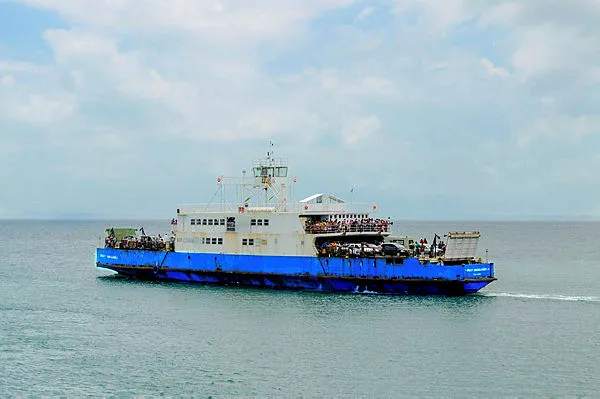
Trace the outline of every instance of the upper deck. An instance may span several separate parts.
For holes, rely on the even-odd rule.
[[[375,204],[348,202],[331,194],[321,193],[312,195],[299,201],[294,198],[295,177],[290,177],[288,160],[274,157],[271,149],[265,159],[255,160],[252,164],[251,173],[242,170],[242,177],[217,176],[217,190],[209,203],[179,205],[177,209],[177,218],[173,225],[173,232],[177,238],[177,248],[186,251],[214,251],[222,253],[249,253],[303,255],[315,253],[315,244],[325,237],[334,237],[343,241],[347,239],[371,241],[381,240],[391,233],[391,222],[373,217],[378,211]],[[211,248],[203,247],[210,242]]]

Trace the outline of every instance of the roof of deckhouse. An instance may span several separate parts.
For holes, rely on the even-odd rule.
[[[298,202],[303,203],[345,203],[345,201],[344,200],[334,196],[332,194],[328,194],[318,193],[320,194],[315,194],[300,201]]]

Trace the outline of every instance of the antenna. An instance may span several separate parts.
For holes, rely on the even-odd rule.
[[[266,159],[268,163],[270,163],[274,162],[273,152],[273,148],[274,144],[273,144],[272,140],[269,140],[269,151],[267,151],[267,157]]]

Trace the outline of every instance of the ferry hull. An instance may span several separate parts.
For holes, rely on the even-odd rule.
[[[96,267],[112,270],[129,277],[146,280],[172,281],[215,285],[334,292],[356,292],[401,295],[462,295],[475,293],[494,280],[492,263],[447,266],[422,262],[415,258],[404,259],[402,263],[382,258],[331,258],[190,253],[132,250],[119,250],[108,248],[99,248],[96,255]]]

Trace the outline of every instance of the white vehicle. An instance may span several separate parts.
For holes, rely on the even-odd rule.
[[[347,246],[348,252],[350,255],[354,255],[358,256],[362,254],[368,255],[372,255],[376,254],[376,248],[375,250],[376,245],[372,244],[364,243],[348,243]]]
[[[369,243],[363,243],[363,244],[365,248],[365,253],[381,254],[382,250],[381,246],[375,244]]]

